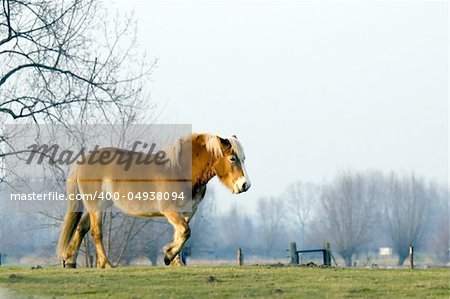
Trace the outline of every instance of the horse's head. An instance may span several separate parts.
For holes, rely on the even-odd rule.
[[[217,136],[213,136],[217,139],[213,143],[215,147],[220,146],[220,152],[217,156],[216,162],[214,165],[214,170],[220,181],[224,184],[235,194],[241,193],[246,191],[250,188],[251,184],[244,165],[245,159],[245,155],[241,144],[235,136],[224,138]]]

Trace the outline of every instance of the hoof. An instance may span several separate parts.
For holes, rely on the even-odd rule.
[[[76,263],[65,263],[64,266],[64,268],[76,268]]]
[[[170,265],[171,261],[166,255],[164,258],[164,262],[166,266]]]
[[[99,263],[97,264],[97,268],[105,269],[109,269],[113,268],[112,264],[108,262],[104,263]]]

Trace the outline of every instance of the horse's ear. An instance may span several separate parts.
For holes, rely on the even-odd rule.
[[[217,137],[220,141],[221,145],[223,149],[229,149],[231,148],[231,144],[229,140],[225,138],[222,138],[218,136]]]
[[[232,135],[232,137],[235,137],[233,138],[238,139],[236,135]]]

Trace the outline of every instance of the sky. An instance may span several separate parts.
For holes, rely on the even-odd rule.
[[[335,2],[257,1],[198,2],[186,1],[122,1],[113,3],[112,8],[122,11],[134,10],[138,25],[138,46],[146,50],[151,58],[158,58],[158,64],[152,76],[151,100],[157,107],[159,123],[191,123],[194,131],[238,136],[245,148],[247,170],[252,182],[252,188],[244,194],[233,195],[217,182],[212,182],[219,208],[225,209],[235,204],[250,212],[256,208],[257,199],[264,196],[280,196],[288,185],[296,181],[306,181],[320,184],[331,180],[336,173],[343,170],[373,170],[409,172],[443,183],[448,182],[448,2],[364,1]]]

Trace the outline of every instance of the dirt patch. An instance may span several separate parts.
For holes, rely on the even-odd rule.
[[[283,263],[265,264],[255,264],[252,266],[260,266],[273,268],[290,267],[297,267],[316,268],[330,268],[329,266],[319,265],[318,265],[313,262],[308,262],[310,263],[302,264],[297,264]]]
[[[9,280],[13,281],[17,281],[23,279],[23,277],[19,275],[12,273],[14,274],[9,275],[8,278]]]
[[[288,264],[285,264],[278,262],[279,263],[267,264],[255,264],[251,266],[256,266],[271,267],[275,268],[280,267],[288,267],[292,265]]]
[[[208,283],[217,283],[221,281],[215,277],[210,275],[211,276],[206,277],[205,281]]]
[[[273,296],[274,295],[281,295],[285,292],[281,289],[279,288],[275,289],[272,291]]]

